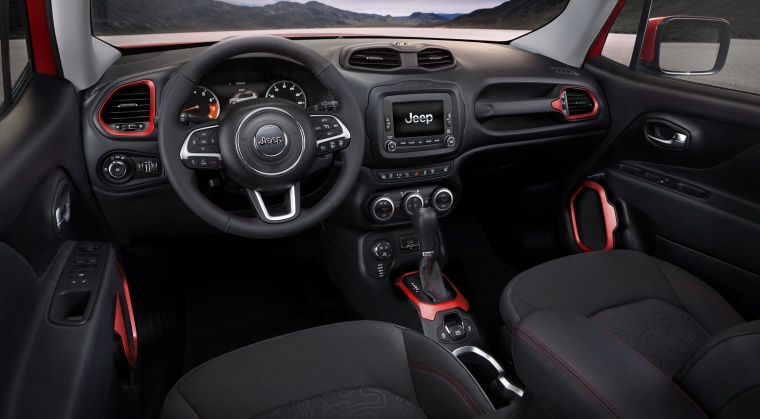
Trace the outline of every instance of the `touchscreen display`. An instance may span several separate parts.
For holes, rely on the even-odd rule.
[[[442,135],[444,132],[444,104],[442,100],[431,100],[429,101],[397,102],[392,104],[394,132],[397,138]]]

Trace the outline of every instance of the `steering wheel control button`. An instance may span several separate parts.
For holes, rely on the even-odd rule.
[[[392,246],[390,242],[386,240],[382,239],[374,242],[371,249],[372,254],[375,259],[382,261],[389,259],[392,255]]]
[[[403,208],[406,213],[411,216],[416,211],[424,206],[424,199],[419,193],[413,192],[406,195],[403,200]]]
[[[453,194],[449,189],[445,188],[440,188],[433,191],[431,202],[434,209],[439,212],[445,212],[451,209],[453,202]]]
[[[376,221],[381,222],[385,222],[389,220],[393,215],[395,211],[395,205],[391,199],[386,196],[382,196],[375,199],[372,203],[370,207],[370,212],[372,216]]]
[[[255,135],[254,146],[258,152],[267,157],[276,157],[283,153],[288,148],[288,138],[283,129],[275,125],[266,125],[260,128],[259,128]]]

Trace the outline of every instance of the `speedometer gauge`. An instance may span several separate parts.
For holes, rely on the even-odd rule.
[[[220,103],[216,95],[210,90],[202,86],[196,86],[190,97],[181,110],[180,121],[187,125],[192,125],[216,119],[218,118],[221,110]]]
[[[288,100],[297,104],[305,108],[307,105],[307,99],[302,88],[292,81],[282,80],[271,85],[266,92],[266,98],[278,98]]]

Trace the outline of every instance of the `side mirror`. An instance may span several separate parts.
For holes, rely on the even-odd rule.
[[[730,23],[724,19],[705,17],[671,16],[649,19],[638,63],[640,69],[660,75],[670,76],[685,75],[710,75],[719,72],[725,64],[729,49],[731,38]]]

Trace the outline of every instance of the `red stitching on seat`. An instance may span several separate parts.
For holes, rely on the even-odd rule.
[[[409,362],[411,368],[431,373],[440,377],[449,383],[462,397],[476,415],[480,415],[484,413],[481,407],[480,407],[472,396],[457,380],[446,373],[429,365],[419,363]]]
[[[521,337],[526,342],[532,346],[547,359],[554,363],[562,372],[575,381],[581,389],[585,392],[611,417],[617,417],[612,413],[612,409],[618,417],[624,418],[625,416],[592,385],[579,373],[568,363],[532,334],[519,326],[516,326],[513,334]],[[547,350],[563,363],[561,364],[547,355],[546,352]],[[526,338],[523,334],[528,335],[541,345],[540,347]],[[609,406],[608,408],[598,400],[597,397],[605,401]],[[576,376],[571,375],[563,366],[571,370]],[[586,386],[585,388],[584,384],[593,390],[593,394]],[[584,381],[582,384],[579,380]]]
[[[688,283],[678,282],[670,282],[671,285],[679,286],[685,288],[686,288],[703,295],[710,299],[719,306],[724,313],[728,314],[731,319],[738,323],[744,323],[723,301],[713,294],[694,285]]]
[[[691,402],[704,417],[708,417],[701,408],[692,398],[667,375],[637,351],[630,346],[624,341],[616,335],[612,333],[608,330],[601,326],[597,324],[592,322],[594,325],[606,333],[610,335],[622,343],[626,347],[640,358],[644,360],[648,364],[663,376],[683,395]]]

